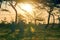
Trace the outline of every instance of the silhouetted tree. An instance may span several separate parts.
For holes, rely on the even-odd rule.
[[[17,11],[14,5],[13,4],[13,0],[2,0],[0,2],[0,9],[2,4],[4,1],[6,1],[6,6],[8,1],[10,5],[14,10],[16,14],[15,21],[16,24],[17,22]],[[3,9],[2,11],[7,11],[5,12],[9,11],[7,9]]]
[[[48,11],[48,15],[49,13],[48,18],[48,23],[46,27],[47,28],[49,24],[51,14],[53,17],[53,23],[54,23],[54,16],[52,12],[54,8],[55,7],[59,8],[60,7],[56,5],[60,4],[60,0],[40,0],[42,1],[38,0],[38,2],[44,4],[45,6],[46,8],[46,6],[50,7],[50,11]],[[53,25],[54,25],[54,24],[53,24]]]

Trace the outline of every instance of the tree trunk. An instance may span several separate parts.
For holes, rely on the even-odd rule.
[[[10,3],[11,7],[14,9],[16,14],[15,19],[15,23],[17,23],[17,11],[15,7]]]
[[[47,28],[49,25],[50,17],[50,13],[48,17],[48,22],[45,28]]]
[[[8,34],[15,32],[15,28],[17,23],[17,10],[16,9],[10,1],[9,3],[14,10],[16,14],[15,19],[15,21],[11,27],[11,32]]]
[[[48,18],[48,22],[46,26],[44,27],[47,28],[49,26],[50,18],[52,14],[51,14],[53,10],[53,7],[50,7],[50,11],[48,12],[49,14]]]
[[[53,28],[55,22],[55,18],[53,14],[52,15],[53,19],[53,23],[51,28]]]

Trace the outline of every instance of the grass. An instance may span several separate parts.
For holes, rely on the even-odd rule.
[[[15,30],[14,27],[12,25],[14,25],[14,24],[4,24],[4,26],[1,26],[1,24],[0,24],[1,28],[0,28],[0,40],[60,40],[60,28],[50,28],[50,29],[42,29],[42,28],[40,28],[40,26],[37,25],[37,26],[34,26],[34,24],[32,25],[31,24],[25,24],[25,25],[23,24],[23,25],[18,24],[16,25]],[[30,27],[33,27],[35,29],[35,32],[31,32],[31,30]],[[15,31],[11,30],[14,29]],[[23,27],[23,25],[25,26]],[[10,31],[11,33],[9,33]],[[11,28],[13,28],[11,29]],[[23,31],[24,30],[24,31]],[[11,32],[12,31],[12,32]],[[9,34],[8,34],[9,33]]]

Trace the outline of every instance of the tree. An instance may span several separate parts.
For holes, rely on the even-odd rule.
[[[50,9],[49,10],[51,11],[47,11],[49,15],[48,16],[48,23],[46,27],[47,28],[49,24],[51,14],[53,17],[53,26],[54,24],[54,16],[52,12],[54,8],[55,7],[60,8],[60,6],[56,6],[59,4],[60,4],[60,0],[40,0],[42,1],[38,0],[38,3],[42,3],[46,8],[47,5]]]
[[[12,2],[14,1],[12,0],[0,0],[0,9],[3,2],[4,1],[6,1],[6,6],[8,1],[10,5],[14,10],[16,14],[15,21],[16,24],[17,22],[17,11],[15,7],[17,5],[14,6]],[[7,9],[3,9],[5,11],[9,11]]]
[[[11,28],[11,32],[7,33],[9,34],[14,32],[15,30],[15,29],[17,22],[17,11],[15,7],[17,6],[12,4],[14,3],[13,2],[15,1],[11,0],[2,0],[0,2],[0,9],[2,4],[4,1],[5,1],[5,5],[7,5],[11,6],[14,10],[16,14],[15,18],[15,22],[12,22]],[[4,9],[0,10],[2,11],[6,11],[6,12],[10,10]],[[10,4],[7,4],[8,3]]]

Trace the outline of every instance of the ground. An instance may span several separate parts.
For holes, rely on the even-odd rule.
[[[9,27],[2,27],[0,28],[0,40],[60,40],[60,28],[48,28],[48,29],[45,29],[38,26],[38,27],[36,27],[35,32],[31,32],[28,26],[26,29],[24,29],[24,32],[20,31],[20,29],[17,27],[14,32],[11,32],[11,29]],[[11,32],[11,33],[10,32]]]

